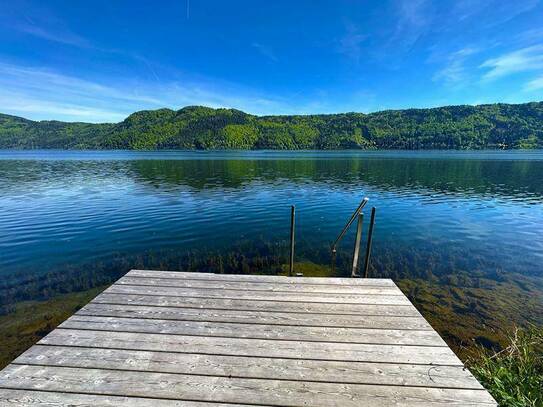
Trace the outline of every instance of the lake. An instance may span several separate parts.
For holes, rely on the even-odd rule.
[[[483,152],[414,152],[382,151],[286,152],[264,151],[236,152],[0,151],[0,282],[2,312],[9,314],[17,301],[41,299],[109,283],[131,268],[142,268],[243,273],[280,273],[288,261],[290,205],[297,206],[296,268],[301,272],[318,275],[330,274],[330,245],[364,195],[371,199],[364,213],[373,205],[377,208],[370,277],[391,277],[455,349],[477,343],[489,346],[500,344],[504,332],[514,324],[543,323],[543,151]],[[340,244],[336,275],[348,276],[354,239],[354,227]]]

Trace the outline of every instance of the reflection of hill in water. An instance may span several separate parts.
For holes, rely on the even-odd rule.
[[[497,197],[515,199],[525,199],[531,202],[540,200],[543,196],[543,161],[516,161],[413,159],[387,159],[381,160],[369,159],[317,160],[205,160],[171,161],[163,160],[149,161],[132,161],[128,163],[131,173],[137,181],[154,187],[171,189],[177,186],[188,186],[197,190],[213,188],[237,188],[250,186],[253,182],[275,183],[284,181],[298,183],[324,183],[330,188],[344,189],[359,183],[387,191],[397,191],[419,193],[461,194],[467,196]]]
[[[327,188],[345,190],[354,187],[367,186],[383,191],[407,194],[433,194],[454,195],[521,200],[525,203],[539,203],[543,198],[543,161],[411,158],[403,159],[348,158],[344,159],[279,159],[275,160],[231,159],[174,160],[66,161],[0,161],[0,192],[4,189],[12,193],[14,189],[20,189],[21,193],[82,185],[106,188],[112,186],[135,182],[143,186],[151,186],[155,189],[174,190],[189,187],[194,190],[229,188],[246,188],[264,183],[312,183],[321,184]]]

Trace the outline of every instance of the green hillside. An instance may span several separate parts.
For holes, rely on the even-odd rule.
[[[452,106],[428,109],[391,110],[368,114],[352,113],[298,116],[255,116],[233,109],[214,109],[206,107],[190,106],[176,111],[168,109],[136,112],[117,124],[70,123],[55,121],[33,121],[18,117],[0,114],[0,148],[37,149],[132,149],[140,150],[171,149],[526,149],[543,148],[543,101],[516,105],[498,104],[471,106]]]

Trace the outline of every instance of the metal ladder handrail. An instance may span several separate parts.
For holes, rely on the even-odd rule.
[[[332,254],[331,259],[331,269],[333,274],[335,271],[337,248],[339,243],[356,218],[358,217],[357,229],[353,254],[351,277],[361,277],[357,274],[360,245],[362,233],[363,217],[362,210],[368,202],[369,198],[365,197],[353,213],[336,239],[331,246],[331,250]],[[368,238],[365,256],[364,269],[364,277],[368,276],[369,261],[371,248],[375,216],[375,207],[373,207],[371,213],[370,224],[368,234]]]
[[[339,243],[354,220],[368,202],[369,198],[365,197],[361,202],[357,208],[353,213],[341,232],[331,246],[332,253],[336,253],[336,248]]]
[[[365,197],[353,213],[336,239],[331,246],[332,255],[331,264],[332,273],[335,273],[335,268],[337,249],[339,243],[356,218],[358,217],[357,229],[353,254],[352,268],[351,277],[361,277],[357,272],[359,260],[360,245],[362,236],[363,216],[362,210],[368,202],[369,198]],[[294,261],[295,239],[295,214],[296,210],[294,205],[291,205],[291,211],[290,234],[290,245],[289,266],[288,275],[291,276],[294,274]],[[368,277],[368,271],[371,248],[376,208],[372,207],[365,257],[364,270],[364,277]],[[296,273],[296,276],[303,276],[303,273]]]

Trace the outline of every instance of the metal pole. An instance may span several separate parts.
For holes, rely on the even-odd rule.
[[[331,263],[331,271],[332,277],[335,273],[335,269],[336,257],[336,249],[334,249],[332,250]]]
[[[293,204],[291,207],[291,214],[290,235],[290,253],[289,272],[289,276],[293,276],[294,262],[294,258],[295,236],[295,207]]]
[[[374,206],[371,211],[370,223],[369,227],[367,244],[366,251],[364,267],[364,277],[366,278],[368,277],[368,273],[370,257],[371,252],[372,238],[374,226],[376,208]]]
[[[359,277],[359,274],[357,273],[359,256],[360,245],[362,232],[363,220],[363,215],[361,212],[358,217],[358,220],[357,229],[354,247],[353,256],[352,270],[351,277]]]
[[[369,200],[369,198],[365,197],[362,201],[357,208],[353,213],[351,217],[347,223],[344,227],[340,234],[336,239],[332,245],[332,252],[336,251],[336,247],[339,242],[343,237],[347,230],[360,212],[362,210]]]

